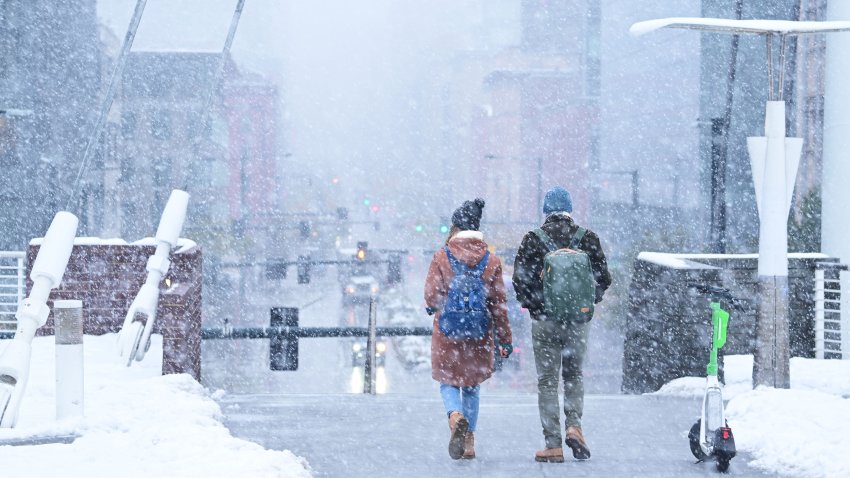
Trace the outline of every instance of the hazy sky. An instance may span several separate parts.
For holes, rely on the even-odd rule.
[[[329,184],[333,176],[342,178],[335,190],[342,196],[331,200],[340,204],[368,193],[389,203],[402,203],[406,193],[426,194],[427,185],[404,179],[426,176],[432,166],[418,154],[422,141],[438,141],[421,128],[427,100],[439,86],[439,78],[454,53],[473,43],[481,9],[480,2],[429,1],[401,0],[316,0],[304,1],[246,0],[232,50],[239,66],[262,74],[281,87],[283,151],[291,155],[288,160],[313,172],[320,184]],[[221,50],[237,0],[148,0],[133,50]],[[136,3],[132,0],[101,0],[97,8],[100,17],[122,40]]]

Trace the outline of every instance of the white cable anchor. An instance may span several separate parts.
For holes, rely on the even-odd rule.
[[[125,360],[129,368],[133,360],[142,361],[150,346],[150,337],[155,321],[159,295],[159,284],[170,267],[169,257],[172,249],[176,246],[185,220],[189,197],[187,192],[174,189],[171,193],[160,220],[156,235],[157,244],[155,253],[149,257],[146,267],[148,274],[145,282],[140,289],[129,308],[118,337],[119,356]]]

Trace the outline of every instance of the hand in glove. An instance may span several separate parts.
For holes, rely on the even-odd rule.
[[[595,291],[595,302],[593,303],[597,304],[600,303],[603,299],[604,290],[599,287],[597,287]]]
[[[513,350],[513,347],[511,343],[500,343],[498,347],[501,357],[506,358],[508,358],[511,354]]]

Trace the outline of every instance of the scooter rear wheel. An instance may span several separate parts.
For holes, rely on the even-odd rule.
[[[706,461],[707,455],[703,451],[700,445],[700,435],[701,419],[698,419],[694,425],[692,426],[688,435],[689,441],[690,449],[695,458],[696,458],[700,461]],[[728,460],[726,465],[728,468]]]
[[[717,456],[716,461],[718,471],[722,472],[726,472],[728,470],[730,463],[730,459],[728,458]]]

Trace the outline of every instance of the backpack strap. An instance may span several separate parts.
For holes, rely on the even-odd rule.
[[[444,247],[447,257],[455,275],[465,274],[469,271],[472,271],[476,277],[480,277],[488,263],[490,252],[486,251],[484,256],[474,268],[471,268],[457,259],[450,251],[447,245]]]
[[[560,249],[551,238],[541,227],[532,231],[536,235],[537,235],[548,249],[550,252]],[[577,250],[580,242],[584,237],[587,232],[587,228],[579,227],[571,239],[568,248],[570,249]]]
[[[559,249],[556,244],[546,232],[542,228],[538,228],[532,231],[543,243],[547,248],[549,253]]]
[[[487,250],[484,255],[477,265],[474,270],[476,276],[481,276],[483,273],[488,263],[489,258],[490,254]]]
[[[569,246],[570,249],[577,250],[580,242],[584,237],[588,230],[582,227],[579,227],[574,235],[571,240]]]

